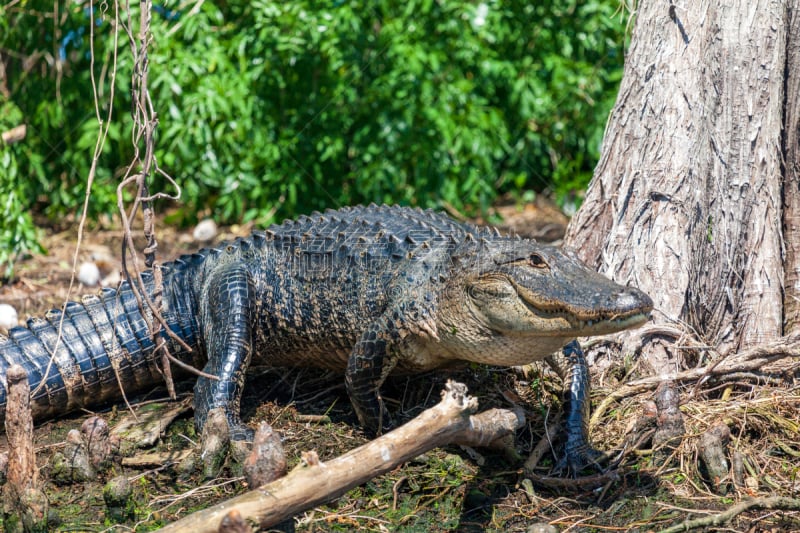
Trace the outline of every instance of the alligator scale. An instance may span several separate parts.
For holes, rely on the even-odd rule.
[[[200,430],[210,409],[223,407],[235,439],[248,439],[252,433],[240,420],[239,407],[245,371],[253,358],[273,366],[317,366],[344,371],[347,391],[359,420],[366,428],[380,432],[390,424],[378,391],[388,373],[415,373],[441,367],[458,360],[510,366],[546,359],[564,376],[569,398],[567,455],[572,463],[579,463],[588,448],[586,437],[588,369],[575,337],[615,332],[644,323],[653,305],[649,297],[637,289],[620,286],[583,265],[572,255],[532,240],[500,236],[493,230],[460,223],[442,214],[401,207],[373,206],[348,208],[305,216],[163,265],[163,315],[170,329],[193,349],[189,352],[165,334],[171,354],[219,379],[198,378],[194,395],[195,422]],[[119,289],[107,289],[27,322],[0,339],[0,414],[5,412],[7,367],[15,363],[23,366],[29,374],[34,418],[41,419],[121,398],[121,387],[129,394],[163,382],[152,340],[129,284],[124,281]],[[146,284],[152,292],[152,275],[145,273]]]

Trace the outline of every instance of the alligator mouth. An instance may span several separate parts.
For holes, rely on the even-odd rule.
[[[639,326],[645,323],[650,318],[650,309],[644,311],[638,310],[625,313],[616,314],[608,317],[602,317],[590,319],[581,319],[569,314],[565,315],[576,330],[584,335],[595,334],[594,332],[611,333]]]
[[[528,295],[520,294],[522,301],[532,314],[537,315],[540,319],[554,323],[558,322],[562,324],[550,330],[553,335],[571,334],[583,336],[610,334],[642,325],[649,319],[652,308],[652,303],[645,295],[646,300],[642,300],[634,294],[624,294],[620,302],[621,309],[596,310],[584,308],[577,308],[557,302],[539,301],[535,298],[527,298]]]
[[[650,317],[649,310],[645,311],[639,310],[616,314],[605,317],[599,316],[583,319],[563,309],[544,309],[531,305],[525,302],[532,313],[538,316],[543,323],[549,322],[554,326],[550,328],[543,327],[539,334],[547,331],[554,336],[572,335],[581,336],[602,335],[614,333],[639,326],[645,323]]]

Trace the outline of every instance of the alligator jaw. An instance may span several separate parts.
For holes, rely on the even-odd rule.
[[[573,326],[580,336],[601,335],[608,334],[640,326],[648,320],[650,315],[649,313],[650,309],[641,311],[637,311],[626,314],[618,314],[607,318],[581,319],[573,320]]]
[[[607,302],[605,306],[598,308],[587,308],[574,306],[564,302],[543,301],[521,287],[517,286],[519,297],[540,327],[539,336],[581,336],[604,335],[614,333],[639,326],[648,320],[653,307],[653,302],[646,294],[636,289],[627,287],[612,301]],[[543,326],[546,322],[550,326]]]

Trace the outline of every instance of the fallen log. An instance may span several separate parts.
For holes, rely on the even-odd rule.
[[[465,385],[449,381],[443,393],[441,401],[404,425],[339,457],[322,463],[313,452],[303,456],[305,461],[284,477],[179,520],[159,530],[164,533],[216,533],[222,521],[232,510],[236,510],[244,519],[253,521],[263,528],[276,524],[302,511],[335,499],[354,487],[395,468],[400,464],[434,448],[450,444],[489,445],[513,432],[524,424],[524,416],[521,411],[494,409],[475,415],[478,400],[469,396]]]

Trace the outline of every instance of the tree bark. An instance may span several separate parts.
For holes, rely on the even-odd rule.
[[[676,326],[702,344],[723,354],[782,336],[784,329],[784,249],[788,250],[783,227],[799,235],[800,194],[797,190],[797,101],[787,102],[787,94],[796,96],[799,64],[797,16],[800,0],[733,1],[722,4],[710,1],[684,2],[671,8],[671,2],[643,0],[639,4],[619,96],[608,123],[601,158],[583,204],[568,228],[566,244],[576,249],[583,259],[619,282],[633,284],[649,293],[656,303],[655,321]],[[643,357],[657,373],[674,372],[682,366],[667,342],[649,342],[643,346]],[[794,275],[794,295],[800,293],[797,259],[786,263],[787,282]],[[794,135],[785,135],[784,119],[794,122]],[[793,201],[790,211],[783,202]],[[800,246],[796,234],[792,246]]]
[[[785,268],[784,321],[784,332],[788,334],[796,330],[800,324],[800,67],[800,7],[796,3],[790,7],[786,70],[786,98],[784,126],[785,141],[783,148],[785,155],[784,200],[784,238],[786,249]]]

